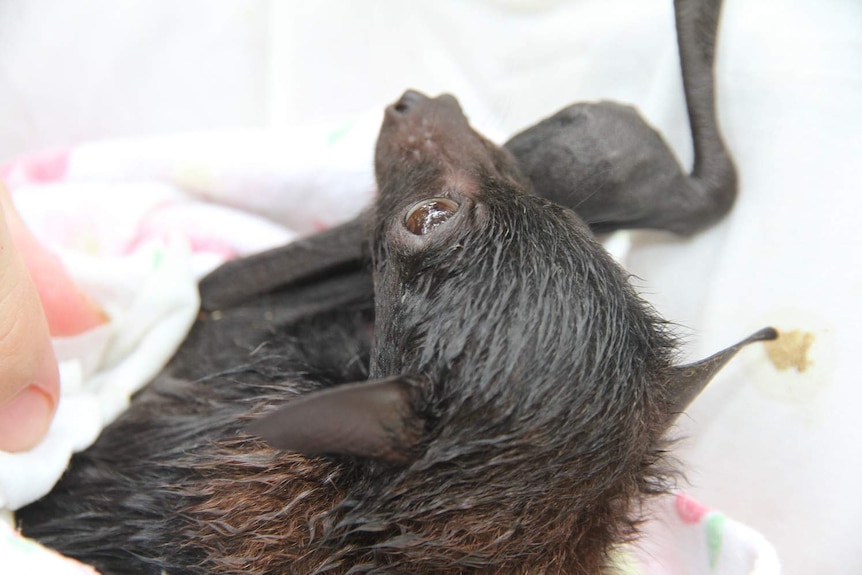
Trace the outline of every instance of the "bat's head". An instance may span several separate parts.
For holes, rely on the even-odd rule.
[[[447,95],[432,99],[411,91],[387,109],[377,146],[376,165],[379,190],[372,239],[374,262],[376,312],[371,377],[377,379],[410,376],[414,405],[423,416],[421,450],[456,450],[463,455],[474,449],[479,456],[521,445],[523,457],[538,455],[534,444],[555,444],[554,449],[583,461],[585,445],[604,458],[632,437],[646,438],[649,425],[658,417],[661,378],[666,378],[674,345],[660,321],[629,286],[627,278],[573,212],[533,195],[511,155],[472,130],[455,99]]]
[[[665,482],[661,438],[673,419],[739,347],[734,346],[705,361],[685,367],[673,366],[675,344],[664,323],[629,285],[627,274],[614,262],[575,213],[534,195],[511,155],[473,131],[454,97],[430,98],[410,90],[387,109],[377,145],[376,168],[379,191],[370,229],[375,289],[375,327],[369,381],[341,386],[297,400],[266,420],[259,430],[276,445],[311,454],[339,454],[353,458],[362,470],[357,493],[339,506],[345,533],[385,532],[399,551],[441,571],[467,559],[481,565],[549,551],[549,545],[584,558],[630,532],[629,504],[641,495],[663,489]]]

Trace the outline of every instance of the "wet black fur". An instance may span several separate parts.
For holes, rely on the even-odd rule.
[[[198,499],[194,485],[204,479],[194,465],[211,453],[217,440],[238,435],[255,405],[284,402],[287,398],[332,384],[366,378],[370,340],[368,327],[373,315],[367,300],[287,325],[267,319],[284,305],[280,295],[243,307],[224,311],[219,320],[201,316],[169,368],[136,397],[132,408],[106,429],[91,448],[75,456],[69,469],[51,495],[17,513],[24,533],[97,567],[105,574],[144,574],[201,572],[190,568],[203,560],[202,551],[183,540],[190,521],[181,514],[183,506]]]
[[[533,195],[512,159],[470,130],[452,98],[428,113],[438,128],[426,154],[401,153],[400,119],[384,123],[378,153],[379,194],[371,237],[375,283],[374,344],[368,347],[370,312],[361,273],[331,280],[338,286],[354,281],[355,300],[346,295],[334,312],[309,312],[297,322],[288,312],[302,302],[302,290],[327,289],[326,282],[259,300],[201,318],[169,367],[69,470],[52,495],[18,513],[25,533],[111,573],[205,573],[212,544],[198,546],[196,517],[188,509],[203,501],[219,438],[243,437],[242,429],[252,413],[321,388],[357,380],[412,374],[412,415],[423,426],[420,444],[412,446],[410,463],[395,467],[348,457],[340,462],[342,497],[307,521],[321,521],[309,546],[364,573],[445,572],[532,563],[528,553],[557,554],[578,572],[578,559],[601,565],[611,544],[629,537],[634,520],[628,504],[664,486],[664,469],[659,465],[673,346],[663,324],[629,286],[627,278],[573,212]],[[404,235],[404,210],[428,195],[444,195],[460,203],[458,215],[426,236]],[[449,157],[449,138],[471,152]],[[256,533],[225,531],[223,538],[254,538]],[[490,532],[495,536],[474,547],[467,541]],[[277,467],[273,449],[261,456]]]

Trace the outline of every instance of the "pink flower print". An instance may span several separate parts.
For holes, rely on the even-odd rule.
[[[68,166],[69,150],[56,150],[47,152],[31,157],[27,159],[24,168],[26,174],[31,181],[39,183],[56,181],[61,179],[65,176]]]
[[[20,157],[8,164],[0,166],[0,179],[6,180],[8,184],[44,183],[57,181],[63,179],[67,171],[70,152],[68,149],[62,149],[43,152]]]
[[[683,523],[690,524],[698,523],[709,510],[706,506],[684,494],[677,494],[675,501],[675,505],[678,516]]]

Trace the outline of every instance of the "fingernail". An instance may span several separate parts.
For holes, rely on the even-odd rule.
[[[6,404],[0,407],[0,450],[11,452],[26,451],[38,444],[47,431],[53,415],[54,405],[50,395],[36,386],[31,385],[23,390]]]

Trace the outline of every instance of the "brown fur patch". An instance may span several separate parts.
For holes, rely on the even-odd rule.
[[[475,500],[459,498],[459,508],[443,508],[406,518],[397,525],[386,525],[378,532],[356,535],[338,524],[350,512],[340,505],[348,494],[342,485],[352,482],[351,465],[326,458],[311,458],[293,453],[278,452],[256,440],[238,437],[217,443],[214,455],[194,467],[201,480],[185,493],[198,501],[182,511],[189,521],[184,543],[205,554],[200,567],[209,572],[231,575],[271,575],[287,573],[342,575],[346,573],[401,573],[451,575],[468,572],[478,575],[594,575],[606,570],[610,542],[633,538],[635,521],[629,520],[629,502],[640,500],[650,488],[643,484],[644,475],[628,473],[610,486],[601,478],[595,478],[595,484],[565,488],[549,478],[548,491],[560,493],[557,505],[547,506],[548,501],[523,499],[512,501],[494,499],[493,477]],[[600,507],[586,505],[590,490],[606,491]],[[657,472],[648,462],[652,454],[644,460],[648,476]]]
[[[253,575],[284,572],[285,566],[290,565],[295,572],[313,572],[320,559],[314,556],[312,542],[323,530],[321,510],[327,510],[343,497],[343,492],[337,485],[342,478],[343,467],[323,458],[312,459],[299,454],[277,452],[260,441],[238,437],[220,442],[216,447],[216,453],[196,467],[201,479],[194,489],[199,502],[183,511],[190,520],[187,544],[203,549],[207,553],[202,567],[217,573]]]

